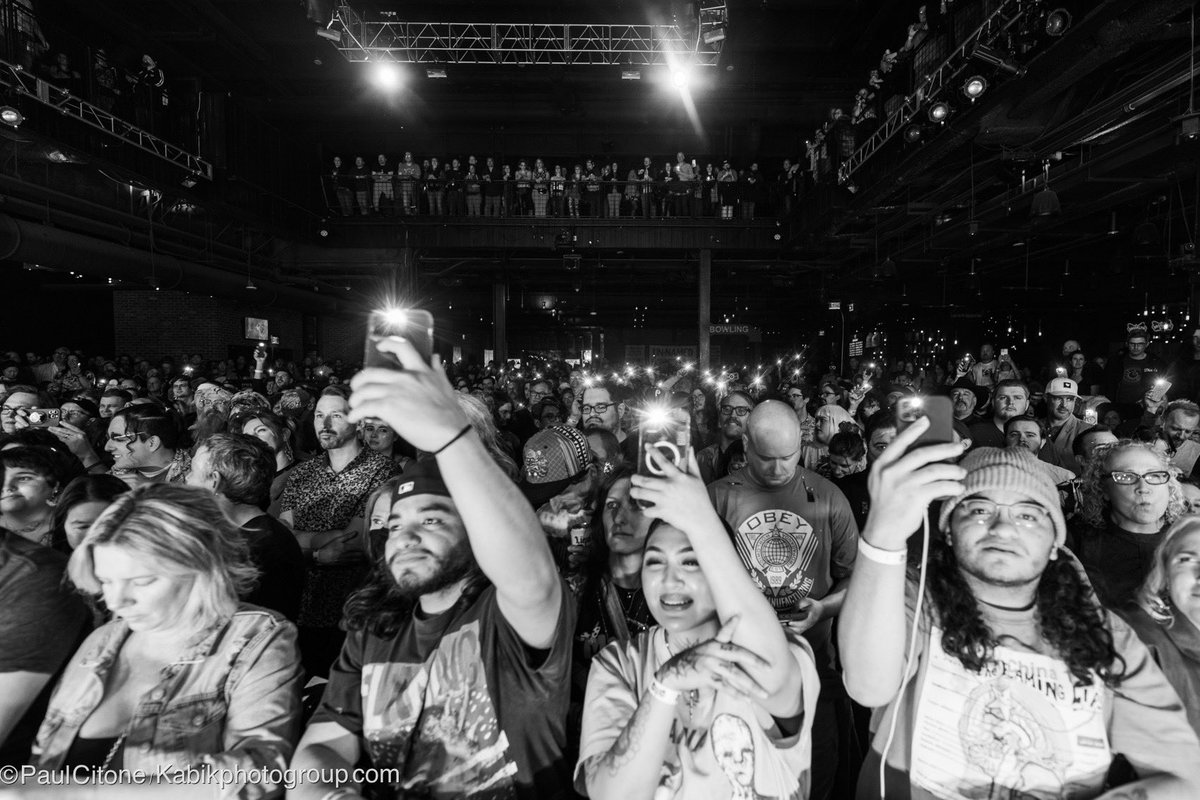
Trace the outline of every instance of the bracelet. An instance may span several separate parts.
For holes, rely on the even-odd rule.
[[[875,547],[860,536],[857,547],[858,553],[867,559],[876,563],[887,566],[902,566],[907,564],[907,550],[887,550]]]
[[[653,698],[661,702],[672,705],[676,703],[682,692],[671,689],[663,684],[656,678],[652,678],[647,688],[647,693]]]
[[[435,456],[440,454],[472,430],[472,426],[468,424],[462,429],[444,445],[430,454]]]

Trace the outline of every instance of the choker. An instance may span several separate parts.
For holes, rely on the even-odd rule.
[[[997,604],[989,602],[980,598],[976,597],[977,602],[995,609],[1008,612],[1026,612],[1032,610],[1036,607],[1037,603],[1036,599],[1027,605],[1020,607],[1016,607]]]

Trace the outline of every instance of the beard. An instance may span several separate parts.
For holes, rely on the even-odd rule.
[[[342,447],[354,437],[355,431],[352,426],[339,433],[337,430],[325,429],[318,431],[318,443],[323,450],[335,450]],[[332,433],[332,437],[321,436],[325,433]]]
[[[475,560],[468,540],[465,537],[443,556],[436,558],[436,565],[431,573],[420,575],[407,570],[399,574],[389,561],[389,566],[399,594],[409,600],[418,600],[422,595],[434,593],[449,587],[478,570],[478,566]]]

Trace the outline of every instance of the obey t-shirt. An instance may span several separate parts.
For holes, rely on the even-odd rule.
[[[470,603],[460,603],[442,614],[424,618],[414,615],[395,638],[382,638],[360,630],[349,633],[313,722],[331,721],[358,735],[373,767],[399,768],[403,780],[374,794],[379,797],[474,798],[490,800],[560,798],[568,796],[571,766],[563,758],[574,612],[568,589],[562,588],[563,603],[550,650],[534,652],[523,643],[498,608],[495,588],[490,586]]]
[[[715,509],[732,531],[736,550],[755,583],[781,615],[793,612],[800,600],[809,597],[819,600],[827,595],[834,583],[851,575],[857,552],[858,528],[847,499],[831,481],[800,467],[790,482],[778,487],[764,487],[745,469],[708,485]],[[815,652],[819,669],[832,666],[831,620],[827,618],[804,633]]]

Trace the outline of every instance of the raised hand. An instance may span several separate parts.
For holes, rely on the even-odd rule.
[[[757,654],[732,642],[732,637],[738,621],[736,616],[724,623],[715,638],[695,645],[675,655],[657,671],[656,679],[669,689],[682,693],[702,689],[724,690],[744,699],[763,701],[769,695],[754,676],[769,670],[769,664]]]

